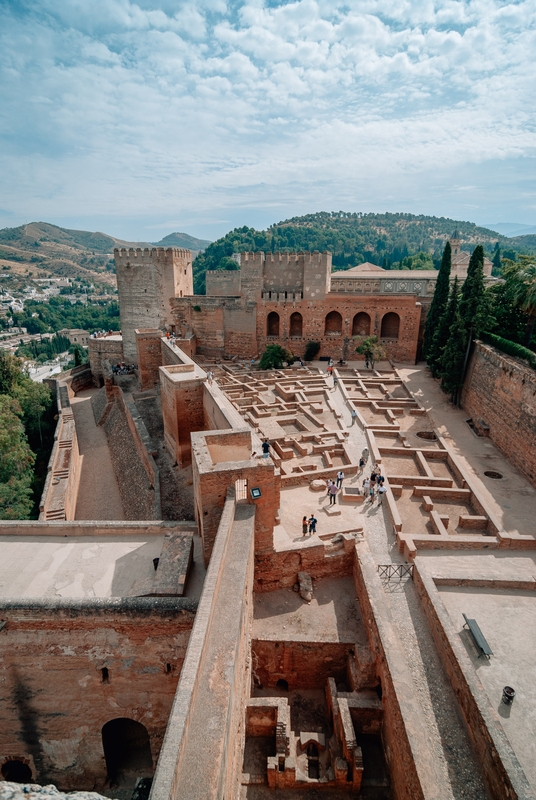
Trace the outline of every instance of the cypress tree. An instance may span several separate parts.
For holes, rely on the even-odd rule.
[[[451,267],[451,246],[448,240],[444,249],[441,265],[437,279],[433,298],[428,313],[424,330],[423,347],[423,355],[428,360],[428,355],[433,355],[432,344],[435,332],[447,307],[449,295],[449,286]]]
[[[458,279],[456,276],[450,289],[450,294],[448,303],[435,330],[429,352],[428,360],[433,376],[436,377],[441,373],[441,361],[445,347],[449,339],[450,332],[456,316],[458,312],[458,298],[459,294]]]
[[[444,349],[441,361],[441,388],[447,393],[451,395],[452,402],[456,402],[458,391],[463,381],[463,372],[468,336],[465,324],[458,309],[456,309],[448,341]]]
[[[496,243],[492,261],[493,267],[492,274],[495,276],[500,276],[502,271],[501,256],[499,242]]]
[[[477,331],[476,325],[479,321],[481,307],[484,294],[484,273],[483,269],[484,259],[484,251],[482,245],[478,245],[471,256],[468,269],[467,276],[463,285],[459,307],[460,316],[466,327],[467,331]]]

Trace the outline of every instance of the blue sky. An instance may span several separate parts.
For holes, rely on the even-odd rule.
[[[299,0],[295,2],[204,0],[29,0],[25,2],[0,2],[0,228],[40,219],[71,227],[102,230],[127,239],[156,240],[175,229],[212,239],[241,224],[261,227],[296,214],[322,210],[401,211],[449,216],[483,223],[506,222],[536,224],[536,2],[389,0]]]

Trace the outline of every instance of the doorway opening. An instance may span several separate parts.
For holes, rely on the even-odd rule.
[[[30,766],[17,758],[4,763],[1,768],[1,774],[4,780],[11,782],[23,784],[32,782],[32,772]]]
[[[117,785],[127,774],[141,776],[152,776],[153,766],[148,732],[144,725],[129,718],[117,718],[106,723],[102,729],[102,740],[107,769],[108,780],[111,785]]]

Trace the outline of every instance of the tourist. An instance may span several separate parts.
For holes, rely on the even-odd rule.
[[[374,503],[375,495],[375,485],[371,483],[369,491],[370,501],[372,505]]]
[[[382,484],[381,482],[378,488],[378,502],[380,506],[382,503],[383,497],[387,489],[383,483],[383,478],[382,480]]]
[[[367,369],[369,369],[369,363],[368,358],[366,358],[365,363],[366,370]]]
[[[263,458],[268,458],[269,456],[270,448],[270,444],[267,438],[266,437],[262,443]]]
[[[331,376],[333,371],[333,369],[331,365],[328,365],[327,370],[328,377],[329,376]]]
[[[251,368],[253,368],[255,364],[255,359],[254,356],[251,360],[250,364]]]
[[[338,489],[335,483],[332,482],[329,486],[328,489],[329,498],[330,502],[329,504],[331,505],[336,503],[336,496],[339,490]]]
[[[341,469],[337,474],[336,481],[336,485],[338,488],[342,488],[342,486],[343,480],[345,476],[343,471]]]
[[[302,521],[302,536],[306,536],[308,532],[308,520],[306,516],[303,516]]]
[[[369,478],[365,478],[362,485],[363,485],[363,493],[366,500],[367,497],[370,489],[371,483]]]
[[[377,478],[375,471],[372,471],[370,477],[370,481],[371,485],[375,485],[376,481],[376,476]]]
[[[207,373],[207,380],[209,384],[212,384],[213,376],[214,378],[214,374],[213,372],[209,370]]]
[[[338,382],[338,378],[335,374],[333,377],[333,391],[335,391],[337,387]]]
[[[357,412],[355,408],[352,408],[351,413],[351,425],[353,426],[357,419]]]
[[[313,534],[316,533],[316,527],[317,521],[313,514],[312,513],[308,521],[309,523],[309,534]]]
[[[363,473],[364,467],[366,463],[363,457],[359,458],[359,463],[356,477],[358,477]]]

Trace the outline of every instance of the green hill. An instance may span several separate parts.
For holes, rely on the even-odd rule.
[[[198,239],[188,234],[179,232],[174,232],[165,237],[158,242],[154,242],[154,246],[169,247],[176,247],[196,251],[200,251],[205,249],[212,243],[208,240]]]
[[[487,252],[492,253],[497,242],[507,250],[528,251],[530,243],[518,241],[535,238],[528,236],[509,239],[489,229],[479,227],[470,222],[429,216],[400,213],[350,213],[340,212],[321,212],[293,218],[277,223],[262,232],[246,227],[235,229],[207,247],[194,261],[194,286],[197,293],[205,293],[205,273],[207,269],[233,269],[233,264],[229,258],[233,253],[251,250],[282,251],[328,250],[332,252],[334,269],[346,269],[367,261],[389,268],[395,267],[406,257],[422,251],[430,253],[437,266],[445,243],[457,230],[464,250],[471,251],[476,244],[483,244]]]

